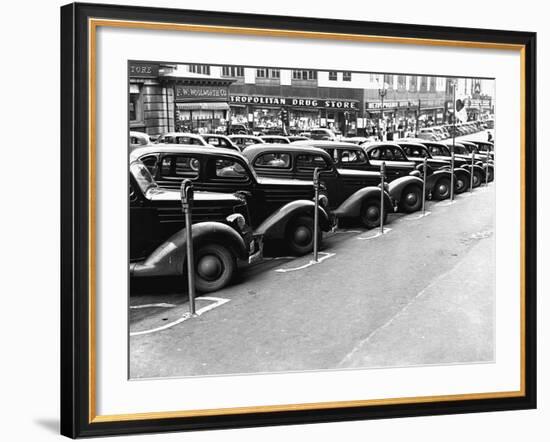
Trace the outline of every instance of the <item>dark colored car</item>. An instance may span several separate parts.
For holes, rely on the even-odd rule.
[[[494,165],[492,164],[492,160],[487,161],[486,155],[481,155],[475,151],[477,151],[477,147],[468,142],[459,142],[455,141],[454,146],[452,141],[446,141],[445,144],[449,150],[454,149],[455,154],[455,158],[461,158],[469,162],[470,166],[472,161],[472,152],[474,159],[474,165],[480,166],[482,170],[481,176],[483,182],[487,173],[489,182],[493,181],[494,177]],[[473,180],[476,180],[475,175]]]
[[[247,125],[239,123],[234,123],[230,125],[228,130],[229,134],[250,134],[251,132],[248,127]]]
[[[434,158],[431,154],[427,146],[418,142],[410,141],[397,141],[409,159],[415,161],[416,164],[423,164],[424,159],[426,159],[427,167],[426,172],[428,176],[433,174],[433,171],[442,168],[450,168],[451,164],[451,159]],[[465,192],[470,186],[470,171],[460,167],[455,161],[454,173],[456,180],[454,181],[455,191],[458,194]]]
[[[385,162],[386,168],[393,177],[399,177],[405,174],[410,174],[412,170],[417,170],[422,173],[423,163],[423,159],[417,159],[409,158],[398,143],[380,142],[378,143],[368,143],[362,145],[366,153],[370,163],[370,167],[379,168],[383,161]],[[443,200],[450,197],[451,181],[451,172],[449,167],[436,169],[431,168],[427,171],[426,188],[427,193],[435,200]]]
[[[264,143],[273,144],[290,144],[290,140],[285,136],[281,135],[264,135],[260,137],[264,142]]]
[[[337,169],[328,153],[321,149],[306,145],[290,144],[292,145],[259,145],[249,146],[243,153],[258,175],[266,177],[273,177],[307,181],[312,179],[315,168],[320,168],[320,182],[323,188],[321,197],[324,206],[329,208],[336,218],[348,218],[358,220],[367,228],[372,228],[380,225],[381,211],[381,201],[380,174],[377,172]],[[390,184],[384,193],[384,218],[394,209],[391,195],[401,195],[405,184],[401,188]],[[421,180],[414,177],[409,177],[420,184],[419,188],[421,193]]]
[[[241,154],[228,149],[192,146],[163,146],[157,145],[143,149],[136,149],[130,156],[130,160],[141,160],[150,171],[159,187],[178,189],[185,178],[193,181],[194,189],[201,191],[239,193],[245,196],[250,212],[250,224],[255,234],[262,235],[265,241],[286,241],[289,250],[295,254],[304,254],[310,252],[313,247],[314,183],[296,180],[263,178],[258,176]],[[329,217],[321,207],[319,213],[321,230],[327,231],[331,228]]]
[[[130,274],[133,278],[157,276],[184,276],[186,269],[186,226],[181,204],[180,191],[173,189],[160,189],[143,163],[134,160],[130,166],[129,194],[130,214]],[[250,253],[254,251],[252,231],[248,226],[248,209],[245,199],[239,195],[208,192],[195,192],[192,208],[193,227],[192,231],[195,254],[195,280],[196,288],[203,293],[220,289],[230,282],[237,271],[237,262],[251,260]]]

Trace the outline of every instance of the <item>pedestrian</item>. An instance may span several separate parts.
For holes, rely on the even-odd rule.
[[[489,131],[487,131],[488,135],[488,140],[490,143],[493,139],[492,133]]]

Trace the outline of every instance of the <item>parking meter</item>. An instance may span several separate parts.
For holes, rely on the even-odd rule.
[[[182,208],[185,217],[186,233],[186,251],[188,279],[189,307],[191,315],[195,315],[195,283],[194,260],[193,250],[192,227],[192,216],[193,196],[194,194],[192,180],[187,179],[182,182],[180,189]]]
[[[386,163],[383,161],[381,164],[380,170],[381,178],[381,188],[380,211],[380,231],[382,235],[384,232],[384,213],[385,209],[384,205],[385,183],[386,167]]]
[[[319,168],[315,168],[313,173],[314,195],[314,230],[313,247],[314,261],[318,263],[318,226],[319,222],[318,217],[319,196],[320,184],[319,180],[320,170]]]

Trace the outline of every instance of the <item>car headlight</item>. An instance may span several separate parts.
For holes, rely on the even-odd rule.
[[[243,215],[238,213],[234,213],[226,217],[226,221],[233,226],[240,232],[244,232],[244,231],[246,227],[246,221]]]

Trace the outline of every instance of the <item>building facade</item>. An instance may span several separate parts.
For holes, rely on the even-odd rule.
[[[159,65],[144,63],[130,63],[130,128],[154,135],[169,131],[216,132],[227,132],[235,125],[260,132],[279,132],[284,128],[285,132],[298,133],[321,127],[330,128],[344,136],[375,135],[382,130],[386,133],[396,133],[402,136],[420,127],[451,122],[453,113],[453,100],[452,80],[444,77],[384,74],[342,71],[326,71],[303,69],[284,69],[263,67],[223,66],[196,64]],[[460,79],[456,82],[456,93],[464,97],[470,119],[476,119],[493,111],[494,82],[490,80]],[[288,122],[282,120],[283,109],[288,116]]]

